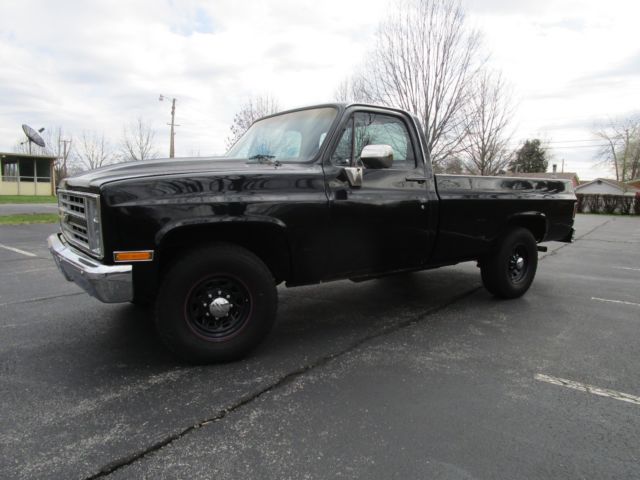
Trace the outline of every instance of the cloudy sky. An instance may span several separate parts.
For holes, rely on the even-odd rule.
[[[177,121],[176,151],[178,156],[223,153],[234,113],[250,95],[271,94],[285,108],[333,100],[334,89],[358,65],[373,43],[376,26],[393,4],[387,0],[266,0],[262,1],[212,0],[49,1],[1,0],[0,15],[0,151],[11,151],[21,138],[21,123],[52,129],[59,126],[76,138],[84,131],[102,132],[115,144],[119,143],[123,125],[140,117],[153,126],[161,153],[168,153],[170,103],[157,101],[159,94],[177,98]],[[512,87],[517,104],[513,142],[514,148],[524,138],[539,137],[548,141],[559,169],[564,158],[566,171],[577,171],[582,179],[609,175],[606,169],[595,165],[597,143],[591,133],[596,125],[640,111],[640,43],[637,36],[640,1],[629,0],[464,0],[469,23],[482,31],[492,67],[502,70]]]

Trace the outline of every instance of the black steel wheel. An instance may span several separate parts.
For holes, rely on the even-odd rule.
[[[259,344],[271,329],[275,319],[277,307],[277,292],[274,279],[265,264],[252,253],[238,246],[220,243],[204,248],[195,249],[179,259],[164,272],[156,303],[156,324],[160,337],[171,350],[184,359],[197,363],[210,363],[236,360],[243,357]]]
[[[481,273],[484,286],[492,294],[501,298],[516,298],[522,296],[529,288],[534,279],[537,268],[537,243],[531,232],[527,228],[511,228],[501,239],[493,253],[480,260]]]
[[[245,326],[251,314],[252,302],[251,296],[245,285],[238,279],[226,276],[215,275],[204,279],[193,287],[189,293],[185,303],[185,319],[190,327],[197,334],[208,340],[215,341],[224,341],[234,336]]]

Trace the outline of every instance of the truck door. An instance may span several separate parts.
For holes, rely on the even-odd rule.
[[[349,115],[339,130],[324,166],[330,209],[331,240],[327,278],[350,276],[418,267],[425,263],[432,246],[434,225],[429,224],[429,199],[428,188],[433,187],[431,178],[427,178],[415,129],[404,115],[385,110],[367,110],[355,111]],[[393,150],[393,161],[390,168],[366,168],[360,159],[363,148],[368,145],[389,145]],[[346,170],[350,167],[362,167],[362,180],[359,186],[350,181]]]

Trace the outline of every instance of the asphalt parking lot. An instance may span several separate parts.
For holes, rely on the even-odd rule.
[[[381,478],[489,479],[540,478],[640,478],[640,217],[577,216],[577,241],[570,245],[550,244],[531,289],[521,300],[497,301],[481,288],[479,272],[472,263],[357,284],[348,281],[295,289],[281,289],[278,323],[267,341],[249,359],[231,364],[193,367],[179,362],[168,354],[155,336],[149,313],[131,305],[103,305],[61,278],[46,250],[45,239],[56,225],[0,226],[0,478],[217,478]]]

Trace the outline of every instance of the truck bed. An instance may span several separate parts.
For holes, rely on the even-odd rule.
[[[436,262],[446,262],[460,257],[474,259],[489,251],[492,243],[500,234],[505,225],[504,219],[516,224],[522,222],[534,224],[537,231],[536,240],[540,242],[553,240],[568,241],[571,237],[575,198],[571,182],[557,179],[517,178],[502,176],[496,177],[461,175],[435,175],[436,189],[440,200],[438,236],[433,257]]]

